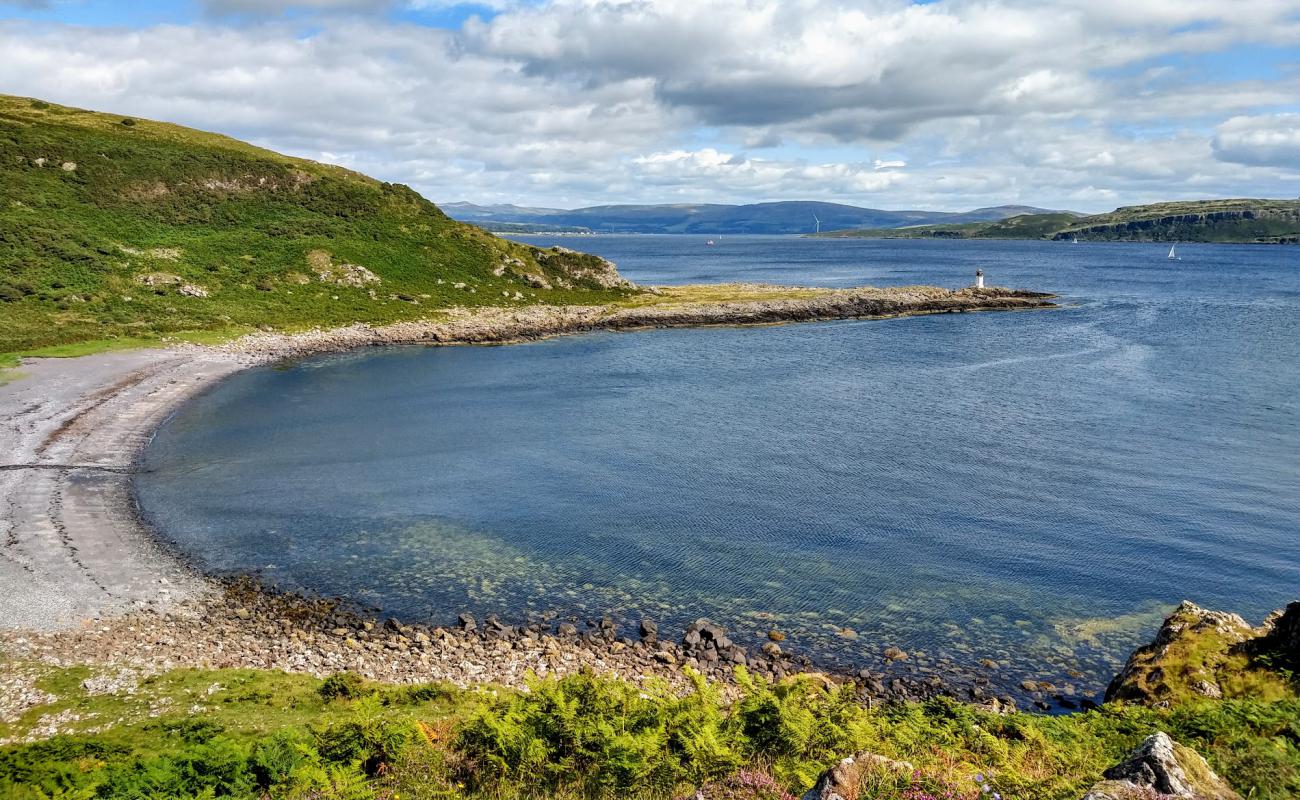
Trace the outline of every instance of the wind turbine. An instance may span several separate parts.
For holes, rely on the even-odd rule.
[[[815,212],[812,213],[815,223],[815,233],[820,233],[820,221]]]

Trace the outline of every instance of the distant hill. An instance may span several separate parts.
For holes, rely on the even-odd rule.
[[[571,210],[521,207],[508,205],[482,206],[461,202],[443,204],[442,209],[455,219],[495,228],[502,225],[534,225],[536,230],[587,230],[606,233],[690,233],[706,235],[729,234],[792,234],[813,233],[819,226],[822,231],[849,228],[892,228],[942,222],[947,223],[990,222],[1025,213],[1039,213],[1045,210],[1022,206],[999,206],[958,213],[912,210],[892,211],[813,201],[784,201],[743,205],[704,204],[616,205],[590,207]]]
[[[149,339],[184,331],[237,331],[267,325],[286,329],[365,322],[381,323],[426,316],[433,307],[549,302],[602,302],[627,293],[609,263],[595,257],[521,245],[453,220],[407,186],[381,182],[345,169],[281,155],[227,137],[163,123],[59,106],[38,100],[0,95],[0,353],[105,338]]]
[[[1043,239],[1096,241],[1204,242],[1241,243],[1300,243],[1300,200],[1228,199],[1224,200],[1184,201],[1125,207],[1104,214],[1081,216],[1064,212],[1021,215],[986,223],[942,223],[901,228],[879,227],[823,232],[821,236],[831,238],[949,238],[972,239]]]

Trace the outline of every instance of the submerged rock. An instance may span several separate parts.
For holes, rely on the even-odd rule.
[[[890,661],[904,661],[909,658],[909,654],[898,647],[891,646],[891,647],[886,648],[883,654],[886,659]]]
[[[1162,796],[1192,800],[1241,800],[1240,796],[1212,770],[1201,756],[1190,749],[1175,742],[1165,733],[1159,732],[1147,738],[1126,760],[1102,773],[1105,780],[1096,784],[1084,795],[1083,800],[1128,800],[1135,797],[1149,797],[1154,792]]]

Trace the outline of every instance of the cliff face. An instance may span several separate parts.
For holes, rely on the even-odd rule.
[[[1093,240],[1227,242],[1300,243],[1300,203],[1290,207],[1211,211],[1196,213],[1183,213],[1123,221],[1086,224],[1056,233],[1052,239],[1063,240],[1076,237]],[[1116,214],[1126,211],[1120,208]]]

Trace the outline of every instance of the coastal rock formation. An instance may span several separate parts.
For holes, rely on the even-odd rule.
[[[1175,742],[1165,733],[1159,732],[1147,738],[1125,761],[1103,772],[1104,780],[1096,784],[1084,795],[1083,800],[1126,800],[1153,796],[1179,798],[1190,800],[1241,800],[1240,796],[1212,770],[1199,754]]]
[[[812,788],[803,795],[800,800],[858,800],[861,795],[861,786],[868,773],[875,771],[884,771],[911,774],[915,768],[911,763],[904,761],[896,761],[874,753],[862,752],[846,758],[821,774]]]
[[[1220,698],[1219,674],[1237,646],[1258,636],[1259,632],[1237,614],[1207,610],[1185,600],[1164,622],[1153,642],[1133,652],[1121,672],[1108,685],[1105,697],[1107,702],[1120,700],[1153,704],[1166,704],[1190,693]]]
[[[1237,614],[1206,610],[1186,600],[1164,622],[1152,643],[1136,650],[1106,689],[1105,702],[1124,701],[1166,707],[1187,699],[1206,698],[1217,699],[1249,696],[1263,692],[1279,696],[1293,696],[1297,689],[1278,670],[1300,668],[1300,601],[1273,613],[1263,625],[1255,628]]]

